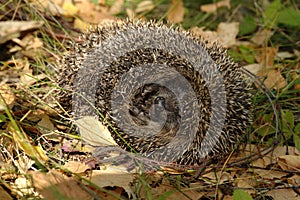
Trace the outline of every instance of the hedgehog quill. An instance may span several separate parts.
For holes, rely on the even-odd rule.
[[[112,137],[121,148],[128,151],[134,150],[147,158],[164,162],[184,164],[199,164],[201,159],[213,156],[224,156],[229,153],[245,133],[251,121],[251,89],[238,65],[227,56],[226,50],[216,43],[212,43],[179,28],[170,27],[159,23],[128,20],[100,26],[83,34],[80,42],[74,44],[73,48],[66,54],[61,62],[60,71],[57,81],[59,86],[65,89],[60,91],[60,99],[61,105],[72,113],[73,117],[77,119],[85,116],[99,116],[99,120],[108,127]]]

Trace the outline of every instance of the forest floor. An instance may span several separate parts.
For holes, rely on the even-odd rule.
[[[279,0],[271,1],[248,1],[230,0],[213,1],[207,0],[205,4],[190,0],[135,0],[131,1],[117,0],[84,0],[80,1],[64,0],[42,0],[38,1],[16,0],[0,0],[0,147],[0,199],[180,199],[231,199],[260,200],[269,199],[280,200],[300,199],[300,33],[300,2]],[[72,118],[60,105],[57,96],[59,89],[56,82],[57,63],[68,50],[71,44],[80,41],[80,33],[85,32],[90,26],[127,18],[161,21],[166,24],[174,24],[210,40],[216,40],[228,50],[228,54],[240,65],[252,73],[254,93],[253,104],[253,122],[246,136],[233,152],[222,161],[207,163],[202,166],[161,166],[161,169],[142,173],[129,173],[125,166],[104,165],[92,156],[94,149],[91,144],[83,144],[74,126]],[[92,141],[97,139],[90,135]]]

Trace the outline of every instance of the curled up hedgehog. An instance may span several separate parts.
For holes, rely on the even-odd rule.
[[[179,28],[175,28],[154,22],[131,21],[127,20],[99,26],[83,34],[80,42],[76,43],[67,55],[62,59],[60,71],[57,81],[59,86],[64,89],[60,91],[60,104],[72,113],[75,120],[85,116],[98,116],[99,121],[107,127],[113,139],[123,150],[136,152],[150,159],[165,162],[183,164],[199,164],[201,159],[216,156],[224,156],[231,151],[245,133],[251,121],[251,88],[239,66],[228,57],[225,49],[216,43],[212,43]]]

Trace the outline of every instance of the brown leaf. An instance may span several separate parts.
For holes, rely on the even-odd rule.
[[[278,50],[278,48],[276,47],[264,47],[261,56],[261,58],[259,59],[259,63],[266,68],[264,69],[266,70],[270,68],[273,68],[274,64],[274,59],[277,54]]]
[[[42,119],[37,123],[39,124],[37,124],[40,129],[43,130],[50,131],[54,131],[55,129],[55,128],[48,115],[44,115],[43,117],[42,115]]]
[[[27,31],[39,28],[43,25],[43,22],[35,21],[1,21],[0,24],[0,44],[2,44],[14,38],[16,38],[20,36],[21,32]]]
[[[78,173],[76,174],[82,173],[89,169],[89,166],[88,166],[84,163],[73,161],[68,161],[64,166],[65,168],[74,173]]]
[[[5,84],[1,85],[0,86],[0,94],[2,97],[2,98],[0,97],[0,111],[4,111],[7,105],[9,109],[13,107],[15,100],[15,95],[10,88],[9,85]]]
[[[252,173],[246,172],[244,173],[238,177],[238,178],[236,182],[236,186],[240,188],[253,188],[255,187],[257,183],[257,179]],[[255,191],[253,190],[247,190],[245,191],[249,193],[250,194],[255,193]]]
[[[267,75],[267,77],[264,82],[265,85],[269,88],[279,89],[285,87],[287,85],[287,81],[285,79],[281,74],[279,71],[275,70],[270,70]]]
[[[76,3],[76,7],[79,9],[77,14],[82,20],[89,23],[96,24],[100,23],[104,20],[109,19],[116,19],[112,15],[107,12],[102,12],[98,11],[93,3],[90,2],[92,1],[77,1]]]
[[[247,69],[247,70],[256,75],[262,70],[262,65],[257,63],[253,63],[255,64],[250,64],[242,67],[246,69]]]
[[[229,23],[220,23],[218,26],[217,31],[211,31],[209,30],[205,31],[201,28],[195,27],[189,30],[194,34],[200,36],[209,41],[210,41],[209,45],[213,46],[214,42],[216,42],[220,43],[223,47],[227,48],[235,45],[236,43],[236,37],[239,31],[239,23],[237,22],[233,22]]]
[[[43,73],[38,75],[34,75],[32,74],[33,70],[30,67],[30,65],[28,59],[24,59],[23,64],[22,62],[23,67],[22,71],[20,73],[20,85],[24,85],[28,87],[32,85],[38,81],[43,79],[47,76]]]
[[[155,199],[159,199],[159,197],[164,196],[162,195],[169,193],[162,199],[169,200],[178,199],[182,200],[195,199],[200,199],[207,193],[199,191],[198,188],[202,188],[201,184],[193,183],[190,184],[188,188],[177,186],[181,188],[175,188],[170,182],[167,178],[163,178],[162,182],[159,186],[151,188],[151,193],[153,194],[153,198]],[[150,192],[141,187],[140,190],[141,199],[148,199],[147,192]]]
[[[52,14],[51,15],[59,16],[63,14],[61,13],[65,13],[64,12],[63,8],[61,7],[64,1],[65,0],[50,0],[52,1],[46,0],[40,0],[38,1],[29,1],[29,5],[30,4],[34,7],[43,12],[47,12]]]
[[[223,22],[219,24],[217,29],[217,33],[220,41],[223,45],[223,46],[227,48],[232,46],[236,44],[236,37],[239,31],[239,24],[238,22],[224,23]]]
[[[218,171],[218,172],[214,173],[216,172],[211,172],[203,175],[202,177],[208,178],[211,180],[209,181],[211,184],[211,181],[215,182],[219,184],[221,184],[225,182],[226,181],[234,180],[233,179],[233,175],[227,172]]]
[[[101,187],[113,186],[111,187],[116,186],[124,188],[126,192],[130,195],[134,194],[130,187],[130,183],[133,182],[134,178],[133,174],[120,169],[119,167],[107,166],[108,167],[104,170],[94,170],[92,171],[91,180],[89,180],[98,186]]]
[[[37,190],[45,199],[50,200],[64,199],[68,198],[73,200],[82,199],[86,200],[93,199],[88,192],[83,189],[74,178],[66,177],[59,173],[53,170],[52,170],[47,173],[39,172],[31,172],[30,174],[32,175],[33,181],[34,186]]]
[[[294,175],[293,176],[288,178],[288,183],[295,186],[299,186],[300,184],[300,176],[296,174]],[[298,191],[298,194],[300,192],[300,188],[296,188],[294,189]]]
[[[230,0],[224,0],[211,4],[202,5],[200,8],[200,9],[202,12],[206,12],[210,13],[215,12],[218,8],[223,7],[227,7],[229,10],[231,6],[230,5]]]
[[[300,156],[290,155],[286,155],[278,157],[278,164],[282,169],[287,170],[300,170]]]
[[[264,29],[260,31],[255,33],[255,34],[251,39],[251,41],[260,46],[265,46],[263,45],[267,43],[266,42],[273,34],[273,32],[269,30],[265,29]]]
[[[183,1],[181,0],[172,0],[172,2],[171,2],[167,17],[167,20],[171,23],[178,23],[182,21],[184,17],[184,12]]]
[[[126,12],[129,19],[134,19],[134,18],[136,14],[134,10],[129,8],[126,8]]]
[[[268,191],[265,195],[267,195],[273,197],[274,200],[299,200],[300,196],[296,193],[292,190],[294,189],[276,189]]]
[[[6,190],[2,189],[4,188],[0,186],[0,199],[7,200],[13,200],[13,198],[8,194]]]

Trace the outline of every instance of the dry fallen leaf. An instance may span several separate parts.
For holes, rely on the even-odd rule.
[[[3,97],[0,97],[0,111],[4,111],[7,105],[10,110],[13,106],[15,101],[15,94],[14,94],[9,86],[10,85],[5,84],[1,84],[3,85],[0,85],[0,95]],[[4,101],[4,102],[1,101],[5,100]]]
[[[89,29],[91,26],[91,24],[87,22],[80,20],[82,19],[76,18],[74,21],[74,28],[80,29],[80,30],[84,31],[89,30]]]
[[[42,79],[46,78],[46,75],[43,73],[38,75],[34,75],[32,74],[33,70],[30,67],[30,65],[27,59],[25,59],[23,63],[23,68],[21,72],[20,73],[20,84],[24,86],[28,87],[32,85]]]
[[[126,170],[122,170],[120,167],[108,166],[103,170],[93,170],[90,179],[90,181],[100,187],[115,186],[122,187],[130,196],[134,194],[130,187],[130,183],[132,183],[134,179],[134,175],[132,173],[128,173]]]
[[[74,173],[78,173],[76,174],[82,173],[89,169],[89,166],[84,163],[79,162],[75,161],[69,161],[64,165],[64,169],[65,168]]]
[[[218,171],[218,172],[214,173],[216,172],[211,172],[203,175],[202,177],[208,178],[211,179],[207,182],[214,182],[219,184],[223,184],[225,181],[229,181],[233,180],[233,175],[227,172]]]
[[[263,65],[256,63],[252,64],[250,64],[242,67],[246,69],[247,69],[247,70],[256,75],[257,75],[260,70],[261,72],[262,66]]]
[[[6,190],[5,191],[1,185],[0,188],[0,199],[5,200],[13,200],[13,198],[8,194]]]
[[[270,68],[273,68],[274,64],[274,60],[276,55],[277,55],[278,49],[278,47],[264,47],[262,51],[261,56],[258,60],[261,65],[263,66],[265,71]]]
[[[255,168],[251,169],[251,172],[253,172],[257,174],[261,177],[267,179],[280,179],[282,177],[288,175],[286,174],[288,173],[279,171],[271,170],[266,170],[267,165],[269,164],[269,160],[261,158],[252,162],[253,166],[258,167],[265,168],[263,169],[259,169]],[[267,160],[267,163],[266,161]]]
[[[257,183],[257,179],[252,173],[246,172],[244,173],[237,178],[236,185],[239,188],[255,188],[255,187]],[[252,194],[256,192],[253,190],[246,190],[247,193]]]
[[[300,170],[300,156],[290,155],[286,155],[278,157],[278,164],[282,169],[287,170]]]
[[[46,0],[40,0],[36,1],[29,1],[29,4],[34,7],[38,9],[43,12],[47,12],[52,14],[50,15],[58,16],[62,15],[64,12],[61,6],[62,6],[64,0],[50,0],[52,1]]]
[[[66,2],[65,0],[62,7],[64,11],[63,14],[63,15],[67,17],[71,17],[75,15],[79,10],[80,9],[73,4],[73,1],[70,0],[66,0]]]
[[[147,11],[152,11],[150,10],[154,9],[155,6],[152,0],[145,0],[147,1],[142,1],[138,4],[136,9],[135,12],[137,13],[141,13]]]
[[[97,119],[94,117],[90,116],[86,116],[82,118],[75,121],[75,124],[78,126],[81,137],[83,141],[90,145],[95,146],[117,145],[117,143],[115,142],[107,128],[108,127],[103,126],[101,122]]]
[[[230,5],[230,0],[221,0],[223,1],[219,1],[215,3],[211,4],[202,5],[200,8],[200,9],[202,12],[206,12],[210,13],[215,12],[218,8],[223,7],[227,7],[229,10],[231,6]]]
[[[16,160],[15,164],[18,168],[18,171],[19,169],[21,173],[27,173],[28,171],[35,162],[30,158],[26,155],[20,155],[18,160]]]
[[[182,187],[178,185],[179,188],[172,186],[172,183],[166,178],[162,178],[162,183],[155,187],[149,189],[151,189],[151,194],[153,194],[153,199],[158,199],[164,196],[163,200],[175,200],[173,199],[179,200],[200,199],[207,193],[203,192],[202,192],[198,190],[199,188],[203,187],[203,185],[196,183],[191,183],[188,188]],[[145,189],[142,187],[138,189],[140,194],[141,199],[147,199],[148,195],[146,194],[150,191],[147,191],[148,189],[149,188]],[[164,195],[167,194],[169,195]]]
[[[265,45],[267,40],[273,35],[273,32],[269,30],[265,29],[262,30],[257,32],[256,32],[252,38],[251,37],[251,41],[260,46],[264,46]]]
[[[24,177],[21,176],[17,178],[11,188],[12,189],[12,193],[15,193],[22,197],[24,197],[28,195],[30,195],[34,193],[34,189],[30,181]]]
[[[273,197],[274,200],[299,200],[300,198],[300,196],[296,193],[292,190],[294,189],[274,189],[269,191],[264,195],[267,195]]]
[[[275,70],[269,70],[267,76],[267,77],[264,82],[265,85],[269,88],[279,89],[285,87],[287,85],[287,81],[286,80],[279,71]]]
[[[220,23],[218,26],[217,31],[220,42],[224,45],[223,46],[227,48],[232,46],[236,44],[236,37],[239,31],[239,23],[237,22],[233,22],[229,23]]]
[[[288,178],[288,183],[292,185],[299,186],[300,184],[300,175],[297,174],[293,175],[294,176]],[[295,190],[297,190],[298,194],[300,192],[300,188],[295,188]]]
[[[196,27],[191,28],[190,30],[193,34],[201,36],[205,39],[209,41],[210,41],[209,45],[213,45],[214,42],[216,42],[220,43],[223,47],[227,48],[235,45],[236,43],[236,37],[239,31],[239,23],[237,22],[232,22],[230,23],[220,23],[218,26],[217,31],[204,31],[202,28]]]
[[[33,184],[34,186],[37,190],[44,198],[45,199],[49,200],[66,199],[75,200],[80,199],[87,200],[91,200],[93,199],[88,192],[83,189],[75,179],[68,177],[66,177],[60,173],[57,172],[53,170],[52,170],[47,173],[39,172],[35,171],[30,173],[32,176],[33,180]]]
[[[123,8],[124,0],[116,0],[112,6],[110,7],[109,12],[111,15],[115,15],[120,13],[121,12]]]
[[[48,115],[44,115],[44,117],[43,115],[41,119],[37,124],[37,126],[43,131],[52,131],[56,130],[56,129],[53,124]]]
[[[18,38],[21,34],[21,32],[27,31],[39,28],[43,25],[43,22],[37,21],[1,21],[0,24],[0,44],[2,44],[14,38]]]
[[[35,158],[41,163],[43,163],[49,159],[45,152],[42,148],[41,146],[36,146],[31,144],[31,142],[26,134],[22,128],[19,128],[19,130],[16,130],[12,123],[8,123],[7,128],[8,131],[12,134],[14,141],[18,146],[20,148],[28,155],[33,158]]]
[[[171,23],[178,23],[182,21],[184,17],[184,12],[183,1],[181,0],[172,0],[167,16],[167,20]]]
[[[136,14],[134,10],[129,8],[126,8],[126,12],[129,19],[134,19]]]
[[[105,12],[101,12],[96,9],[95,4],[94,4],[90,1],[76,1],[76,7],[79,9],[77,15],[84,21],[92,24],[96,24],[100,23],[104,20],[109,19],[114,19],[115,17],[110,14],[111,13]]]

